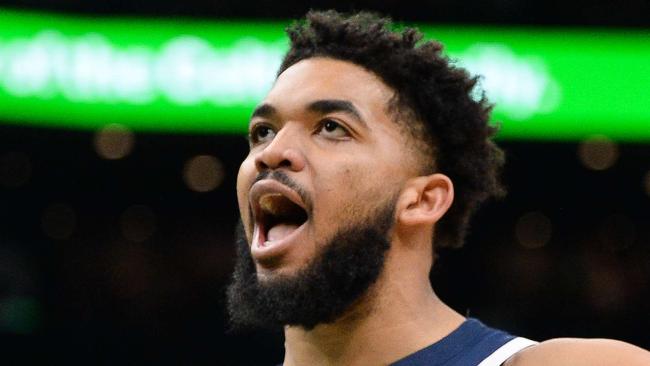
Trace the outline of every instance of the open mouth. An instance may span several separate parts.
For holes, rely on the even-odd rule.
[[[281,241],[289,236],[307,221],[308,217],[306,210],[300,205],[293,201],[283,194],[278,192],[269,192],[261,194],[255,202],[256,223],[260,232],[258,245],[263,246],[269,246],[277,242]]]

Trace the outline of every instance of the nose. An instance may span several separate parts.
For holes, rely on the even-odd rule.
[[[258,155],[255,159],[255,164],[258,171],[271,170],[281,168],[285,168],[294,171],[299,171],[303,169],[305,165],[305,158],[299,146],[299,137],[297,131],[293,131],[286,126],[279,130],[273,139]]]

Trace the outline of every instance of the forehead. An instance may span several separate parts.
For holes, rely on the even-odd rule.
[[[393,95],[393,90],[386,85],[379,77],[363,68],[350,62],[327,58],[318,57],[302,60],[285,70],[277,79],[273,87],[265,99],[266,103],[287,108],[298,108],[308,105],[312,100],[327,99],[346,100],[351,102],[356,107],[367,113],[377,113],[379,108],[385,112],[387,104]]]

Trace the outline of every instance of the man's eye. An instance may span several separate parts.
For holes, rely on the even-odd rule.
[[[342,125],[335,121],[327,119],[322,122],[320,128],[319,132],[327,137],[334,138],[342,138],[350,135],[348,132]]]
[[[253,143],[260,143],[270,141],[275,135],[275,131],[271,127],[264,125],[260,125],[255,127],[254,127],[250,133],[250,141]]]

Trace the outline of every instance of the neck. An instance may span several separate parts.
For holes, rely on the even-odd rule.
[[[404,262],[403,256],[410,253],[390,254],[386,260],[384,271],[373,287],[338,320],[330,324],[321,324],[308,331],[300,327],[285,327],[285,355],[284,366],[312,365],[316,366],[337,365],[387,365],[440,340],[454,330],[463,322],[464,318],[439,300],[431,287],[428,277],[431,261],[422,260],[422,256],[414,251],[411,258]],[[409,263],[408,269],[404,268],[403,263]]]

